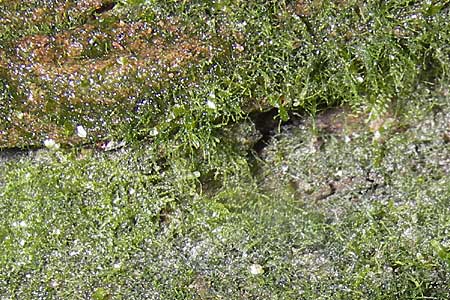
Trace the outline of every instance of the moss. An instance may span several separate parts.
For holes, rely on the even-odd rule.
[[[7,71],[6,79],[18,86],[17,105],[6,110],[14,109],[23,113],[25,117],[16,126],[28,133],[37,135],[21,143],[17,143],[17,137],[14,130],[3,132],[3,146],[20,146],[40,144],[45,137],[51,137],[65,143],[81,142],[74,137],[74,132],[66,131],[80,123],[91,130],[91,142],[103,137],[114,128],[133,117],[132,113],[149,97],[182,77],[182,68],[198,57],[210,55],[201,41],[187,36],[177,28],[176,20],[160,22],[157,29],[154,23],[147,23],[138,20],[128,23],[119,17],[106,16],[51,35],[45,34],[29,35],[13,42],[8,58],[11,68]],[[150,106],[154,116],[164,109],[169,103],[156,103]]]
[[[3,147],[39,144],[47,137],[53,137],[64,143],[80,143],[70,130],[80,124],[92,130],[89,143],[112,136],[133,141],[148,136],[156,128],[158,132],[168,131],[163,140],[173,136],[174,131],[187,133],[179,139],[195,139],[191,127],[206,135],[199,126],[204,127],[239,119],[250,111],[277,108],[282,119],[289,119],[289,110],[306,110],[313,114],[323,106],[346,103],[356,110],[372,111],[374,116],[383,113],[388,105],[409,95],[420,80],[432,82],[448,74],[446,53],[448,45],[447,19],[448,9],[437,5],[403,3],[398,1],[383,4],[356,1],[270,2],[262,6],[252,2],[231,2],[205,3],[193,2],[173,3],[159,2],[145,3],[130,1],[110,5],[97,1],[54,3],[41,2],[19,6],[8,1],[3,3],[6,25],[2,32],[8,43],[3,45],[2,56],[9,66],[5,78],[9,85],[18,87],[14,103],[6,109],[11,119],[17,110],[27,116],[2,134]],[[217,112],[202,116],[210,94],[215,94]],[[31,14],[25,22],[18,22],[15,16],[18,10]],[[45,12],[51,10],[59,13],[50,17]]]
[[[3,0],[0,52],[0,96],[1,104],[0,147],[30,147],[50,138],[63,147],[12,154],[15,150],[0,153],[0,263],[0,294],[2,298],[97,299],[241,299],[260,298],[283,299],[398,299],[449,298],[448,289],[448,119],[448,7],[409,1],[214,1],[118,1],[37,2],[20,4]],[[88,137],[77,133],[81,125]],[[21,13],[30,17],[19,23]]]
[[[154,144],[126,147],[111,151],[73,150],[42,150],[1,163],[0,222],[1,263],[0,290],[3,297],[39,298],[125,298],[130,299],[155,298],[214,298],[277,297],[281,299],[294,299],[300,295],[306,299],[349,299],[448,298],[448,261],[447,248],[449,183],[447,142],[441,134],[448,130],[449,109],[444,90],[437,89],[429,94],[420,88],[418,99],[433,99],[434,107],[426,107],[417,100],[395,118],[398,123],[407,125],[403,131],[388,126],[382,133],[383,139],[378,139],[368,125],[341,109],[319,114],[316,120],[308,119],[284,125],[255,159],[247,159],[245,149],[232,147],[234,136],[228,135],[227,142],[208,159],[187,155],[161,160],[160,147]],[[243,125],[244,132],[255,132],[249,125]],[[318,137],[323,140],[320,147],[315,146]],[[262,271],[252,274],[255,265]]]

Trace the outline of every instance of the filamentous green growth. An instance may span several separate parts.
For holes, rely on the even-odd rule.
[[[254,1],[227,0],[145,1],[15,1],[0,1],[0,222],[0,299],[449,299],[449,150],[449,4],[444,1]]]

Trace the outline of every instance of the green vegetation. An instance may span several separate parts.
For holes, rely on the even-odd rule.
[[[0,0],[0,148],[35,148],[10,160],[6,151],[0,152],[0,298],[5,299],[450,299],[449,201],[450,197],[450,98],[448,89],[450,57],[449,4],[444,1],[134,1],[36,1],[27,3]]]
[[[248,112],[278,107],[281,119],[286,120],[290,110],[309,111],[312,115],[325,106],[345,103],[353,108],[377,115],[384,112],[390,104],[404,101],[420,82],[432,83],[448,75],[450,37],[447,5],[443,3],[400,1],[227,1],[185,1],[181,2],[155,1],[122,1],[103,13],[96,13],[102,7],[101,1],[69,1],[35,2],[24,5],[13,1],[3,1],[0,8],[6,23],[2,30],[3,41],[0,46],[0,77],[2,81],[2,112],[6,115],[0,129],[1,147],[40,145],[48,137],[70,144],[83,142],[73,135],[78,124],[90,129],[89,142],[112,137],[133,141],[147,138],[158,131],[157,142],[177,141],[189,147],[210,146],[212,130],[245,117]],[[31,17],[25,21],[14,16],[20,12]],[[48,14],[54,10],[62,14]]]

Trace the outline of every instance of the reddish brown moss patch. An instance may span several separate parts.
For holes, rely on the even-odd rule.
[[[10,121],[0,127],[0,147],[18,147],[42,143],[43,139],[51,137],[63,143],[78,142],[74,129],[79,123],[92,128],[90,133],[97,139],[107,134],[105,127],[127,121],[127,115],[135,107],[137,99],[163,80],[174,80],[188,64],[213,55],[206,44],[198,37],[189,35],[189,28],[181,26],[175,18],[153,24],[142,21],[128,22],[123,21],[118,17],[106,16],[101,20],[91,20],[74,28],[54,34],[34,34],[25,36],[14,42],[8,50],[1,54],[2,60],[0,66],[5,68],[6,78],[12,85],[17,86],[18,94],[14,100],[16,106],[12,109]],[[80,11],[93,11],[101,7],[102,1],[86,1],[63,7]],[[42,7],[35,10],[36,18],[50,8]],[[22,117],[16,121],[15,111]]]

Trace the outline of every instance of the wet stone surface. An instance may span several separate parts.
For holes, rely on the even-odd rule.
[[[287,195],[295,199],[307,207],[330,207],[328,214],[331,219],[339,219],[340,214],[353,205],[369,208],[374,203],[383,203],[387,205],[392,200],[397,206],[410,202],[409,193],[413,193],[420,186],[426,186],[436,192],[447,189],[450,170],[450,148],[445,136],[450,127],[450,109],[447,104],[443,108],[425,117],[417,115],[412,123],[406,124],[405,120],[392,120],[384,128],[371,129],[371,123],[367,124],[361,116],[357,117],[342,110],[330,110],[320,114],[314,123],[319,132],[313,130],[311,120],[305,120],[303,124],[299,124],[284,126],[280,134],[272,138],[271,143],[262,152],[261,184],[271,193]]]

